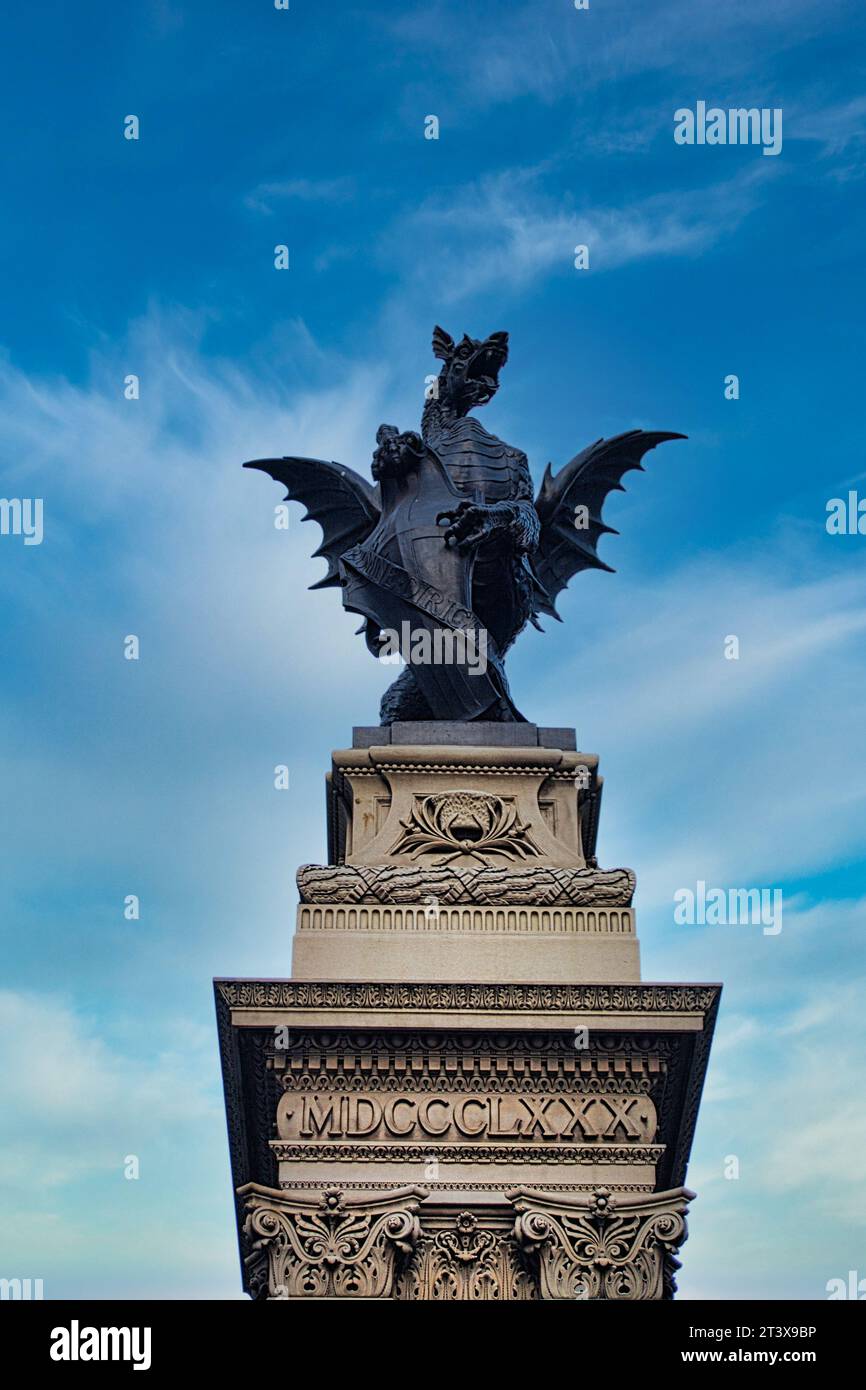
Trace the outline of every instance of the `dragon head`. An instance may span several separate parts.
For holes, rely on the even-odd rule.
[[[487,403],[498,390],[500,371],[508,358],[508,333],[494,332],[484,340],[474,339],[465,334],[459,344],[438,325],[433,331],[432,346],[434,355],[443,362],[438,381],[438,402],[457,417],[464,416],[475,407]]]

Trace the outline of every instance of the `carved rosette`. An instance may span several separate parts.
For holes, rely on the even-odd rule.
[[[392,1298],[397,1257],[411,1252],[421,1232],[415,1212],[426,1191],[407,1187],[363,1202],[347,1197],[336,1188],[323,1191],[315,1203],[288,1199],[280,1193],[252,1187],[247,1199],[243,1235],[248,1283],[252,1298],[274,1300],[302,1298]]]
[[[537,1258],[540,1294],[543,1299],[644,1301],[671,1298],[675,1291],[675,1271],[680,1267],[674,1253],[687,1237],[686,1212],[693,1194],[682,1188],[640,1199],[613,1196],[608,1189],[600,1188],[584,1199],[557,1200],[540,1192],[509,1194],[518,1213],[513,1235],[522,1249]]]

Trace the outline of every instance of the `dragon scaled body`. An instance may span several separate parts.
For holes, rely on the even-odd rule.
[[[287,488],[287,499],[298,501],[321,527],[324,539],[315,553],[327,559],[328,573],[311,587],[341,586],[344,606],[362,615],[368,648],[377,656],[396,632],[407,665],[382,698],[381,724],[407,720],[522,720],[510,696],[503,656],[525,625],[545,614],[558,618],[555,599],[573,576],[586,568],[610,569],[597,554],[599,536],[614,531],[601,519],[604,501],[630,469],[641,469],[643,456],[658,444],[684,435],[636,430],[591,445],[554,475],[549,464],[535,499],[526,455],[488,432],[470,412],[493,398],[508,354],[508,334],[498,331],[482,341],[465,337],[458,343],[437,326],[432,349],[443,365],[423,412],[420,435],[381,425],[372,464],[373,484],[339,463],[296,457],[251,461],[243,466],[264,471]]]

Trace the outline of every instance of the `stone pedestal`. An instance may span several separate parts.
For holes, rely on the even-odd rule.
[[[245,1288],[261,1298],[528,1299],[654,1299],[671,1296],[690,1194],[683,1185],[720,989],[717,985],[641,984],[630,870],[599,870],[595,856],[601,789],[597,757],[577,751],[571,731],[475,724],[356,730],[352,748],[335,753],[328,783],[329,864],[301,866],[292,979],[283,981],[218,980],[216,994]]]

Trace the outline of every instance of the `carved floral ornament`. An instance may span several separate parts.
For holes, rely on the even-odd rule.
[[[262,981],[228,979],[214,982],[221,1006],[229,1010],[298,1008],[328,1011],[332,1008],[402,1010],[422,1009],[497,1012],[506,1017],[512,1013],[574,1011],[590,1010],[612,1015],[611,1025],[618,1013],[656,1015],[686,1012],[714,1017],[722,988],[717,985],[678,985],[637,982],[626,984],[483,984],[444,982],[395,982],[349,981],[323,982],[294,980]]]
[[[415,1211],[425,1192],[420,1189],[402,1189],[389,1194],[382,1200],[361,1206],[346,1201],[340,1189],[327,1189],[321,1193],[317,1209],[293,1208],[291,1203],[251,1196],[243,1229],[248,1252],[245,1261],[252,1296],[274,1299],[309,1297],[390,1297],[393,1283],[395,1253],[411,1251],[421,1231]]]
[[[446,856],[439,862],[444,865],[463,855],[483,861],[485,855],[501,856],[508,859],[525,859],[538,856],[540,851],[532,839],[528,827],[520,822],[514,800],[479,791],[462,790],[416,796],[409,816],[401,822],[402,833],[393,847],[392,854],[405,853],[415,857],[421,854],[437,853]]]
[[[489,1228],[490,1218],[469,1210],[459,1212],[445,1229],[425,1230],[416,1212],[428,1193],[420,1188],[393,1189],[378,1196],[347,1197],[337,1188],[324,1189],[315,1199],[300,1199],[251,1185],[239,1193],[247,1198],[247,1214],[243,1229],[249,1290],[254,1298],[289,1299],[306,1297],[486,1300],[656,1300],[673,1296],[676,1251],[687,1235],[685,1215],[692,1194],[681,1188],[636,1199],[598,1188],[589,1196],[567,1201],[544,1192],[522,1189],[506,1194],[518,1214],[512,1231]]]
[[[521,1250],[508,1234],[484,1228],[476,1215],[470,1211],[461,1211],[450,1228],[429,1236],[424,1235],[407,1263],[397,1286],[396,1297],[403,1300],[424,1301],[524,1301],[538,1299],[537,1283]]]
[[[644,1301],[672,1297],[675,1289],[674,1275],[679,1266],[674,1253],[687,1237],[686,1210],[693,1195],[684,1188],[651,1196],[638,1204],[623,1202],[622,1206],[608,1188],[594,1190],[585,1208],[560,1206],[538,1194],[524,1197],[510,1194],[519,1213],[514,1230],[515,1239],[525,1252],[537,1251],[541,1298],[548,1300],[578,1299]]]

